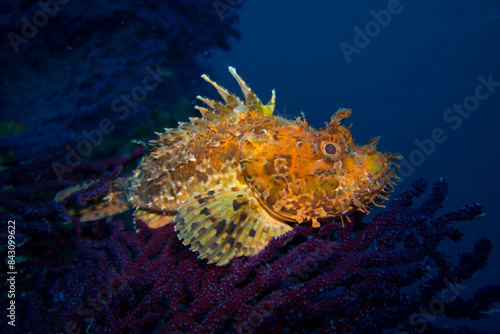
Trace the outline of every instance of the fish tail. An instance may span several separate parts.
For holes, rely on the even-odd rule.
[[[106,217],[115,215],[130,209],[131,208],[120,201],[106,199],[109,195],[105,198],[98,200],[94,203],[90,203],[83,207],[74,208],[69,210],[70,214],[71,214],[79,218],[81,222],[93,221],[101,219]]]
[[[121,199],[118,191],[115,191],[117,181],[113,181],[111,184],[109,193],[103,197],[98,196],[94,199],[90,199],[84,207],[73,207],[67,208],[68,212],[73,216],[79,218],[81,222],[93,221],[110,216],[115,215],[130,209],[131,207],[125,204],[127,203]],[[84,191],[97,183],[94,181],[93,181],[80,184],[63,190],[58,193],[55,198],[55,201],[63,201],[67,198],[80,191]]]

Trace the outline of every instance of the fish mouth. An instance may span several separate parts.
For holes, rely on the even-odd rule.
[[[381,163],[377,163],[377,166],[374,168],[370,168],[370,166],[367,166],[370,174],[370,180],[377,186],[382,185],[397,179],[397,177],[393,168],[391,168],[393,164],[390,160],[384,159],[385,161]]]
[[[366,185],[366,190],[359,193],[360,203],[361,201],[360,211],[368,213],[369,209],[366,207],[371,204],[375,206],[384,207],[378,203],[380,203],[388,200],[388,196],[393,192],[393,187],[399,179],[391,165],[398,165],[390,159],[393,158],[399,158],[398,156],[394,156],[389,154],[383,155],[380,153],[371,159],[366,166],[369,173],[369,184]]]
[[[383,172],[379,173],[376,177],[372,179],[372,184],[370,187],[371,192],[388,194],[392,192],[392,186],[395,185],[398,178],[394,170],[387,165]]]
[[[351,199],[346,202],[344,207],[339,210],[338,209],[328,213],[330,217],[347,217],[356,212],[360,212],[367,214],[375,207],[384,207],[381,203],[389,200],[388,196],[393,192],[393,187],[399,179],[395,171],[391,166],[398,164],[390,160],[393,158],[399,158],[399,155],[385,154],[379,152],[375,152],[362,158],[358,156],[358,163],[355,174],[366,176],[359,179],[352,184],[356,189],[352,191],[350,195],[344,195]]]
[[[391,159],[399,159],[401,158],[399,154],[394,154],[388,153],[382,154],[381,152],[375,151],[365,156],[361,164],[362,168],[367,172],[369,180],[370,180],[375,188],[392,181],[397,181],[398,177],[397,177],[392,166],[400,167]]]

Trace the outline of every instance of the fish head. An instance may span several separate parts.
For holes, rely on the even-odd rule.
[[[379,138],[372,139],[368,145],[357,146],[354,142],[349,129],[341,125],[341,121],[349,116],[351,111],[347,109],[339,109],[325,129],[315,130],[304,121],[298,120],[271,128],[259,128],[245,135],[241,140],[240,153],[242,173],[262,205],[277,219],[301,223],[305,221],[312,221],[314,226],[319,226],[318,219],[341,218],[358,211],[368,213],[373,204],[387,199],[386,194],[392,191],[391,187],[397,179],[391,159],[400,159],[398,154],[381,153],[375,149]]]

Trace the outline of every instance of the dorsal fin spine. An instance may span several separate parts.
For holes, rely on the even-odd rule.
[[[230,92],[225,88],[209,78],[205,73],[201,77],[216,88],[228,107],[238,113],[243,111],[252,110],[264,115],[272,115],[274,111],[276,98],[275,90],[272,90],[272,96],[268,103],[265,106],[258,97],[237,73],[235,67],[229,66],[229,71],[237,81],[245,98],[245,102],[242,102],[237,96]],[[214,110],[223,105],[219,102],[199,96],[196,97],[205,103]]]

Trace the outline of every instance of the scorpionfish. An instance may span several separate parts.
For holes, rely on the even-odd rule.
[[[157,229],[172,222],[180,240],[201,258],[219,266],[226,265],[235,257],[256,255],[273,238],[284,234],[297,224],[308,222],[318,228],[321,221],[328,219],[343,219],[358,211],[367,213],[372,206],[385,199],[397,179],[391,158],[400,159],[398,154],[381,153],[376,150],[377,138],[372,139],[368,145],[356,146],[349,129],[340,124],[352,113],[349,109],[338,109],[324,129],[314,129],[302,118],[291,120],[273,115],[275,103],[275,90],[265,106],[231,66],[228,70],[237,81],[244,96],[244,101],[205,75],[201,77],[215,87],[224,103],[198,96],[209,108],[196,106],[203,118],[191,118],[189,123],[180,123],[176,129],[168,129],[149,143],[149,152],[131,176],[113,181],[108,195],[99,202],[82,209],[79,214],[81,221],[91,221],[135,208],[134,217]]]

